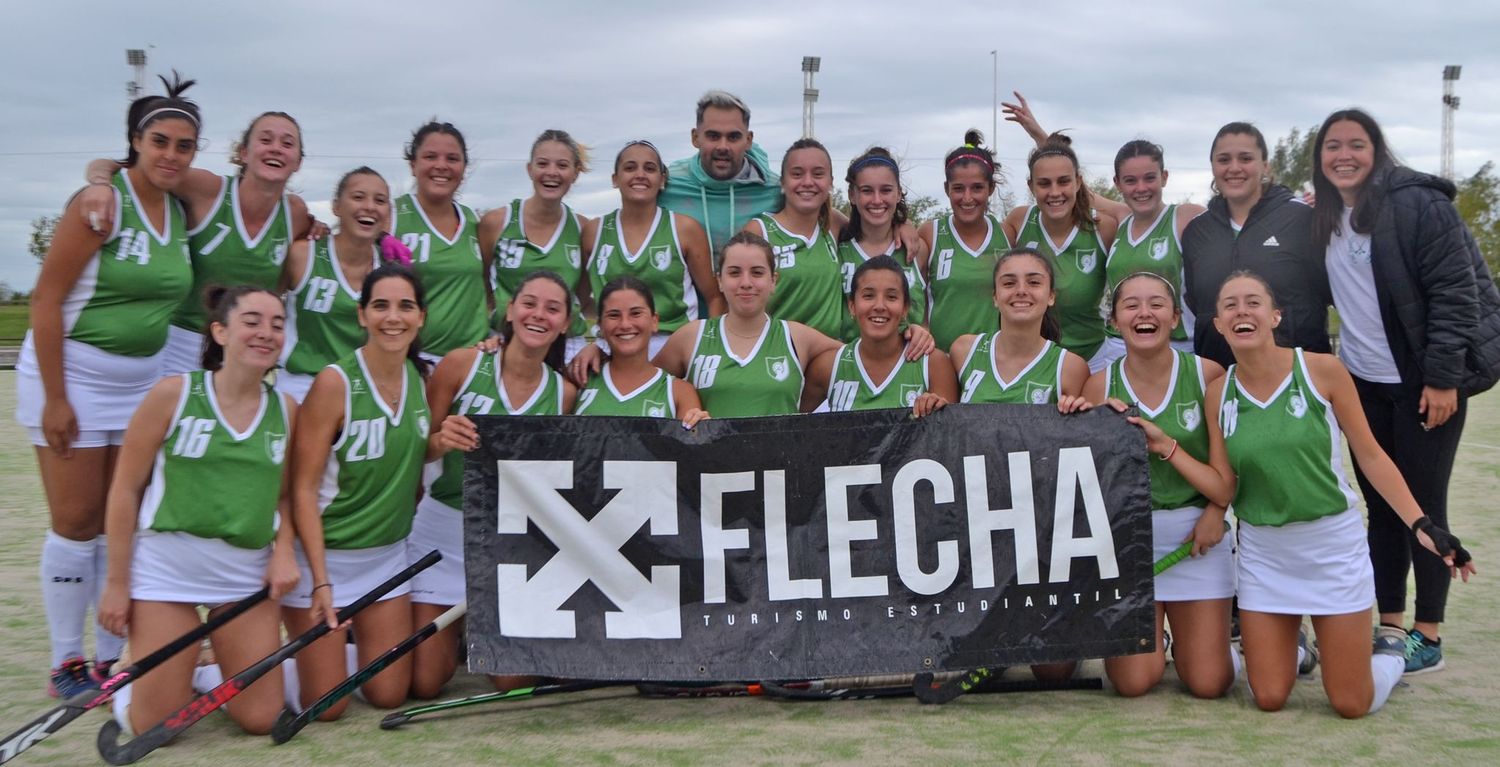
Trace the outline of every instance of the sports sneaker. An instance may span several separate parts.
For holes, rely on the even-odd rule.
[[[1305,677],[1310,675],[1316,668],[1319,662],[1319,655],[1316,645],[1310,641],[1305,628],[1299,629],[1298,642],[1298,647],[1303,650],[1303,657],[1297,668],[1298,675]]]
[[[1408,633],[1401,628],[1382,624],[1376,627],[1372,653],[1400,657],[1404,660],[1407,656]]]
[[[48,694],[55,698],[69,699],[78,694],[100,689],[92,678],[86,661],[81,657],[74,657],[66,660],[50,672]]]
[[[102,687],[105,682],[111,677],[111,671],[119,659],[96,659],[91,666],[89,674],[96,686]]]
[[[1405,644],[1406,658],[1405,675],[1417,675],[1442,670],[1445,666],[1443,658],[1441,644],[1428,639],[1418,630],[1412,629]]]

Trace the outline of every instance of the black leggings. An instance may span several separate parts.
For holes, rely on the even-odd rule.
[[[1425,418],[1418,411],[1422,388],[1407,385],[1367,382],[1355,376],[1354,380],[1367,420],[1377,442],[1392,459],[1423,511],[1436,525],[1449,529],[1447,518],[1448,486],[1467,410],[1466,397],[1460,395],[1456,412],[1445,424],[1430,431],[1421,429]],[[1416,586],[1415,621],[1442,623],[1450,582],[1450,571],[1440,558],[1421,546],[1389,504],[1373,488],[1356,463],[1356,475],[1369,511],[1368,539],[1374,574],[1378,610],[1382,613],[1405,613],[1407,572],[1414,569]]]

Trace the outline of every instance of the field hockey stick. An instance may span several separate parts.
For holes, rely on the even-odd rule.
[[[761,682],[760,686],[768,697],[796,701],[860,700],[893,697],[905,697],[913,695],[913,686],[909,683],[896,686],[862,687],[806,687],[784,686],[771,682]]]
[[[198,697],[151,729],[123,744],[118,741],[121,727],[113,718],[100,729],[97,739],[97,747],[104,760],[113,765],[131,764],[172,739],[203,718],[235,697],[253,682],[313,642],[332,631],[327,622],[320,620],[314,626],[279,649],[210,691]],[[432,551],[421,559],[340,610],[335,617],[336,623],[343,624],[360,611],[441,559],[439,551]]]
[[[1189,557],[1193,549],[1194,541],[1189,539],[1167,554],[1153,564],[1153,576],[1159,576],[1165,571]],[[1230,530],[1230,524],[1226,520],[1223,527],[1227,534]]]
[[[561,684],[517,688],[509,691],[488,693],[413,707],[387,715],[380,721],[380,728],[388,730],[397,728],[417,716],[494,702],[520,700],[620,685],[630,683],[615,681],[586,681]]]
[[[272,730],[271,737],[274,743],[281,744],[292,738],[313,720],[389,666],[413,650],[418,645],[463,617],[466,612],[466,602],[462,602],[443,613],[384,654],[375,659],[298,713],[283,709]]]
[[[638,693],[644,697],[657,698],[713,698],[758,696],[764,694],[760,684],[730,683],[699,685],[694,684],[642,682],[635,685]]]
[[[233,604],[225,610],[154,652],[136,661],[104,681],[98,690],[79,693],[0,741],[0,764],[5,763],[62,728],[88,711],[109,701],[113,694],[142,675],[183,651],[198,644],[204,637],[265,600],[269,595],[269,586]]]

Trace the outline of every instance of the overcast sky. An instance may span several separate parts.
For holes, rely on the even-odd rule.
[[[544,128],[564,128],[596,150],[596,170],[582,178],[567,201],[595,217],[619,205],[607,169],[623,142],[638,137],[656,141],[669,161],[688,154],[695,99],[717,86],[741,95],[753,109],[752,129],[775,163],[800,132],[803,55],[822,56],[815,124],[841,179],[848,160],[874,142],[890,147],[902,160],[909,193],[941,196],[941,158],[971,126],[992,132],[992,49],[999,48],[999,93],[1024,92],[1047,128],[1069,128],[1090,174],[1108,176],[1114,151],[1126,140],[1145,136],[1166,147],[1169,199],[1207,199],[1209,142],[1220,124],[1241,118],[1256,122],[1272,142],[1293,127],[1314,127],[1333,109],[1355,104],[1371,110],[1406,163],[1435,173],[1439,165],[1441,71],[1445,64],[1462,64],[1455,165],[1462,176],[1500,155],[1500,6],[1491,2],[1237,3],[987,3],[943,16],[952,5],[899,2],[615,3],[554,0],[548,3],[339,0],[217,3],[24,1],[7,6],[0,116],[0,279],[20,288],[34,283],[36,267],[26,248],[30,219],[59,211],[92,156],[124,156],[126,48],[148,48],[150,74],[176,69],[200,82],[188,94],[203,107],[207,145],[194,164],[225,173],[229,146],[256,113],[287,110],[301,122],[308,157],[290,185],[321,212],[340,173],[366,162],[384,173],[398,194],[410,186],[400,150],[414,128],[435,114],[465,131],[473,160],[460,199],[484,209],[530,193],[523,165],[532,139]],[[992,141],[1022,202],[1027,141],[1019,129],[1002,121]]]

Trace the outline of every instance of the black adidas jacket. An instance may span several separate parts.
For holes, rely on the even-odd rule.
[[[1234,362],[1233,353],[1212,323],[1219,288],[1230,274],[1241,269],[1253,272],[1268,281],[1283,317],[1274,334],[1279,345],[1296,346],[1315,352],[1331,352],[1327,326],[1328,308],[1332,302],[1324,261],[1324,248],[1313,244],[1313,209],[1297,200],[1285,186],[1272,185],[1249,214],[1241,231],[1237,235],[1230,222],[1227,203],[1220,195],[1212,198],[1205,212],[1190,222],[1183,233],[1182,246],[1185,267],[1184,300],[1195,316],[1194,349],[1197,354],[1226,366]]]

